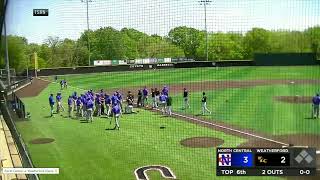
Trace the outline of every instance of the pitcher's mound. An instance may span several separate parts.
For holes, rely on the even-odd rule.
[[[195,148],[203,148],[216,147],[221,145],[225,142],[222,139],[210,137],[191,137],[193,138],[188,138],[180,141],[180,144],[186,147]]]
[[[308,96],[278,96],[274,97],[274,99],[281,102],[292,103],[311,103],[312,97]]]
[[[37,138],[30,141],[31,144],[46,144],[50,143],[54,141],[54,139],[50,138]]]

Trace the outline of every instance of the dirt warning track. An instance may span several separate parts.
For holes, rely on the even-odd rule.
[[[28,85],[15,92],[16,94],[19,98],[30,97],[34,97],[39,95],[50,83],[51,82],[39,79],[33,79],[31,84]]]

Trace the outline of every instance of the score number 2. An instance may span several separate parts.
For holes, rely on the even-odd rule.
[[[285,156],[282,156],[281,159],[281,163],[284,164],[287,162],[284,160],[286,160]]]

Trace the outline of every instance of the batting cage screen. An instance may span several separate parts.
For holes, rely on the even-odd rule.
[[[299,179],[303,180],[320,179],[320,1],[314,0],[132,0],[33,0],[26,1],[12,0],[7,2],[5,17],[2,22],[0,57],[1,79],[4,85],[5,103],[1,103],[1,111],[21,154],[24,168],[30,167],[39,169],[9,169],[17,173],[34,172],[28,178],[50,180],[125,180],[129,179],[146,180],[166,179],[199,180],[241,179],[245,178],[256,180]],[[4,166],[0,179],[9,174]],[[11,143],[4,142],[2,147]]]

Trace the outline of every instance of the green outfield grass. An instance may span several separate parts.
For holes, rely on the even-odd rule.
[[[304,96],[313,96],[315,92],[319,92],[319,85],[295,85],[290,84],[286,85],[261,86],[246,88],[237,88],[211,91],[207,92],[208,102],[209,109],[213,111],[213,114],[204,117],[214,121],[220,121],[237,125],[244,128],[251,128],[258,131],[270,133],[274,135],[305,133],[311,133],[320,134],[320,121],[312,119],[308,119],[311,117],[311,101],[307,104],[295,104],[283,102],[280,102],[274,99],[275,96],[293,96],[297,95]],[[181,109],[183,102],[182,95],[176,96],[174,98],[174,110],[178,112],[197,115],[201,112],[201,92],[191,92],[190,99],[191,108],[187,110]]]
[[[121,131],[104,130],[113,127],[106,118],[100,118],[89,124],[57,115],[53,118],[49,117],[48,97],[50,93],[56,93],[60,89],[58,84],[51,84],[37,97],[23,99],[29,112],[31,112],[31,121],[17,121],[17,126],[27,144],[33,161],[37,167],[61,167],[61,174],[57,176],[52,175],[40,176],[44,179],[126,179],[135,179],[133,172],[135,168],[146,165],[159,164],[165,165],[171,168],[179,179],[229,179],[231,178],[215,177],[215,148],[187,148],[180,145],[179,141],[185,138],[197,136],[206,136],[222,138],[225,142],[224,146],[234,147],[241,143],[245,142],[245,139],[229,135],[172,118],[164,117],[142,109],[138,114],[123,116],[121,120]],[[273,96],[292,96],[296,95],[311,96],[319,90],[319,86],[313,85],[278,85],[208,91],[208,107],[215,111],[211,116],[204,116],[213,121],[220,121],[273,134],[310,133],[319,133],[320,122],[309,119],[311,111],[311,104],[289,104],[273,100]],[[242,67],[222,68],[180,69],[127,72],[119,72],[65,76],[71,86],[68,90],[63,90],[64,99],[75,90],[81,92],[80,88],[84,89],[117,88],[150,85],[173,84],[191,82],[219,80],[287,79],[318,79],[320,74],[319,66],[309,67]],[[181,113],[200,114],[200,92],[191,92],[190,100],[192,108],[186,111],[180,109],[182,102],[181,95],[176,95],[173,102],[174,110]],[[39,145],[30,144],[29,140],[40,137],[55,138],[55,143]],[[161,179],[159,173],[150,172],[151,180]],[[233,179],[257,179],[254,177],[238,177]],[[160,129],[160,125],[165,125],[166,129]],[[277,178],[258,178],[262,179],[279,179]]]
[[[37,97],[23,99],[29,112],[31,112],[31,120],[17,122],[17,127],[27,145],[34,163],[36,167],[60,167],[60,175],[42,175],[41,179],[95,180],[100,179],[135,179],[134,172],[135,168],[146,165],[158,164],[165,165],[171,168],[179,179],[228,179],[215,177],[215,148],[188,148],[184,147],[179,144],[180,140],[190,137],[199,136],[205,136],[221,138],[225,141],[223,146],[228,147],[234,147],[245,141],[244,139],[229,135],[182,121],[158,115],[151,112],[142,110],[138,114],[124,115],[121,120],[121,131],[105,130],[114,126],[109,124],[109,119],[103,118],[95,119],[94,123],[80,123],[78,120],[66,118],[67,113],[63,113],[63,116],[57,115],[53,118],[48,117],[49,113],[48,100],[48,94],[59,91],[56,84],[52,84]],[[56,139],[53,143],[37,145],[28,143],[33,139],[43,137]],[[150,180],[161,179],[159,174],[152,172]],[[71,88],[67,91],[63,91],[64,97],[76,89]],[[165,125],[166,129],[160,129],[160,125]],[[243,178],[231,178],[234,179],[245,179]]]
[[[243,80],[266,79],[318,79],[320,76],[320,70],[319,66],[294,66],[290,67],[286,66],[281,67],[279,66],[273,66],[271,67],[244,67],[212,68],[198,68],[178,69],[156,70],[139,71],[129,72],[111,72],[91,74],[81,75],[75,75],[61,76],[60,79],[65,78],[68,80],[69,84],[82,88],[87,88],[89,87],[93,89],[110,88],[118,88],[136,86],[140,86],[158,84],[173,84],[191,82],[196,82],[218,80]]]

